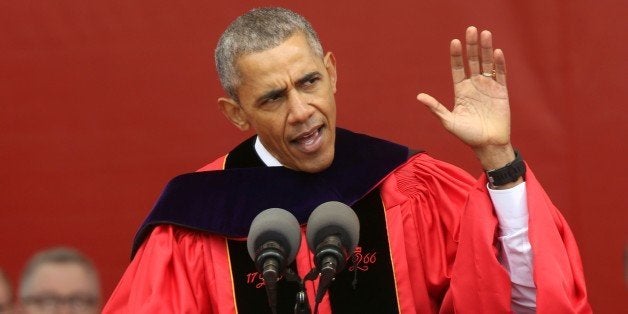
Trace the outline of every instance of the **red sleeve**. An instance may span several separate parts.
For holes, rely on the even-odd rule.
[[[387,222],[395,270],[401,308],[414,312],[507,313],[511,311],[511,288],[509,274],[498,261],[497,233],[498,223],[486,186],[486,177],[475,180],[459,168],[434,159],[422,153],[394,172],[383,184],[383,198],[387,212]],[[577,246],[566,222],[547,196],[529,168],[526,178],[529,218],[529,236],[533,251],[535,284],[537,288],[537,312],[542,313],[585,313],[591,311],[587,299],[582,268]]]
[[[225,239],[168,225],[160,225],[155,228],[136,254],[104,308],[102,313],[230,313],[235,311],[234,300]],[[226,155],[206,165],[197,171],[207,171],[223,169]]]
[[[565,219],[551,201],[531,171],[526,175],[529,212],[529,235],[534,257],[534,279],[537,289],[537,308],[540,313],[590,313],[592,310],[588,301],[583,269],[579,252],[575,239]]]
[[[219,311],[212,291],[216,280],[212,280],[213,274],[211,267],[212,258],[211,239],[201,234],[167,225],[155,227],[150,236],[138,251],[103,310],[103,313],[215,313]]]
[[[399,305],[402,313],[433,313],[452,309],[451,302],[444,301],[449,290],[451,269],[456,258],[460,220],[468,194],[469,189],[476,180],[456,167],[434,159],[425,153],[415,157],[394,172],[382,184],[382,195],[386,210],[387,226],[398,291]]]
[[[537,292],[537,313],[591,313],[587,297],[581,260],[575,240],[566,222],[558,210],[552,203],[528,166],[526,177],[525,175],[529,216],[529,238],[533,254],[533,274]],[[468,200],[461,221],[458,251],[451,275],[451,288],[455,310],[463,309],[472,312],[490,313],[510,311],[510,282],[507,274],[497,260],[497,250],[494,244],[497,227],[497,220],[486,187],[487,181],[484,175],[470,191]]]

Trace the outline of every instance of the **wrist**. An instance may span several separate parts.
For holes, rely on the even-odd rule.
[[[496,169],[485,170],[489,183],[489,187],[493,189],[507,189],[515,186],[522,182],[523,182],[523,177],[526,171],[526,166],[520,154],[515,150],[514,152],[515,158],[504,166]]]
[[[482,167],[485,171],[497,169],[504,167],[515,159],[515,153],[514,149],[510,143],[505,145],[495,145],[487,146],[479,148],[474,148],[474,152],[476,156],[480,162]]]

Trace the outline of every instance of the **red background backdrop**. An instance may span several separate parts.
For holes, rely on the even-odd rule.
[[[270,3],[221,1],[150,1],[0,1],[0,198],[0,264],[15,283],[26,259],[38,249],[61,244],[78,247],[93,259],[101,272],[105,299],[110,294],[128,262],[131,238],[168,179],[179,173],[192,171],[222,154],[246,136],[229,125],[218,111],[215,99],[222,95],[212,62],[214,45],[226,25],[245,10]],[[591,302],[598,313],[611,313],[627,307],[624,255],[627,241],[626,161],[627,145],[626,91],[627,49],[626,3],[622,1],[462,1],[389,1],[373,3],[302,2],[297,4],[279,1],[271,4],[288,6],[308,17],[321,36],[324,48],[335,52],[339,70],[338,114],[340,126],[390,139],[410,146],[425,148],[434,156],[452,162],[479,176],[480,169],[471,151],[445,132],[433,116],[414,99],[423,90],[450,104],[452,99],[448,52],[449,39],[462,36],[468,24],[493,30],[496,46],[504,49],[507,58],[513,119],[513,139],[573,228],[581,250]]]

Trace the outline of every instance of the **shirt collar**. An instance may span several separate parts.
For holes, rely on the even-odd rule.
[[[257,154],[267,167],[278,167],[283,166],[264,146],[259,139],[257,135],[255,142],[254,147]]]

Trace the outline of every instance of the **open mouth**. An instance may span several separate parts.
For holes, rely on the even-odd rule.
[[[298,150],[304,153],[312,153],[316,151],[321,147],[322,143],[322,138],[323,126],[312,130],[308,132],[302,134],[295,139],[290,142],[296,146]]]

